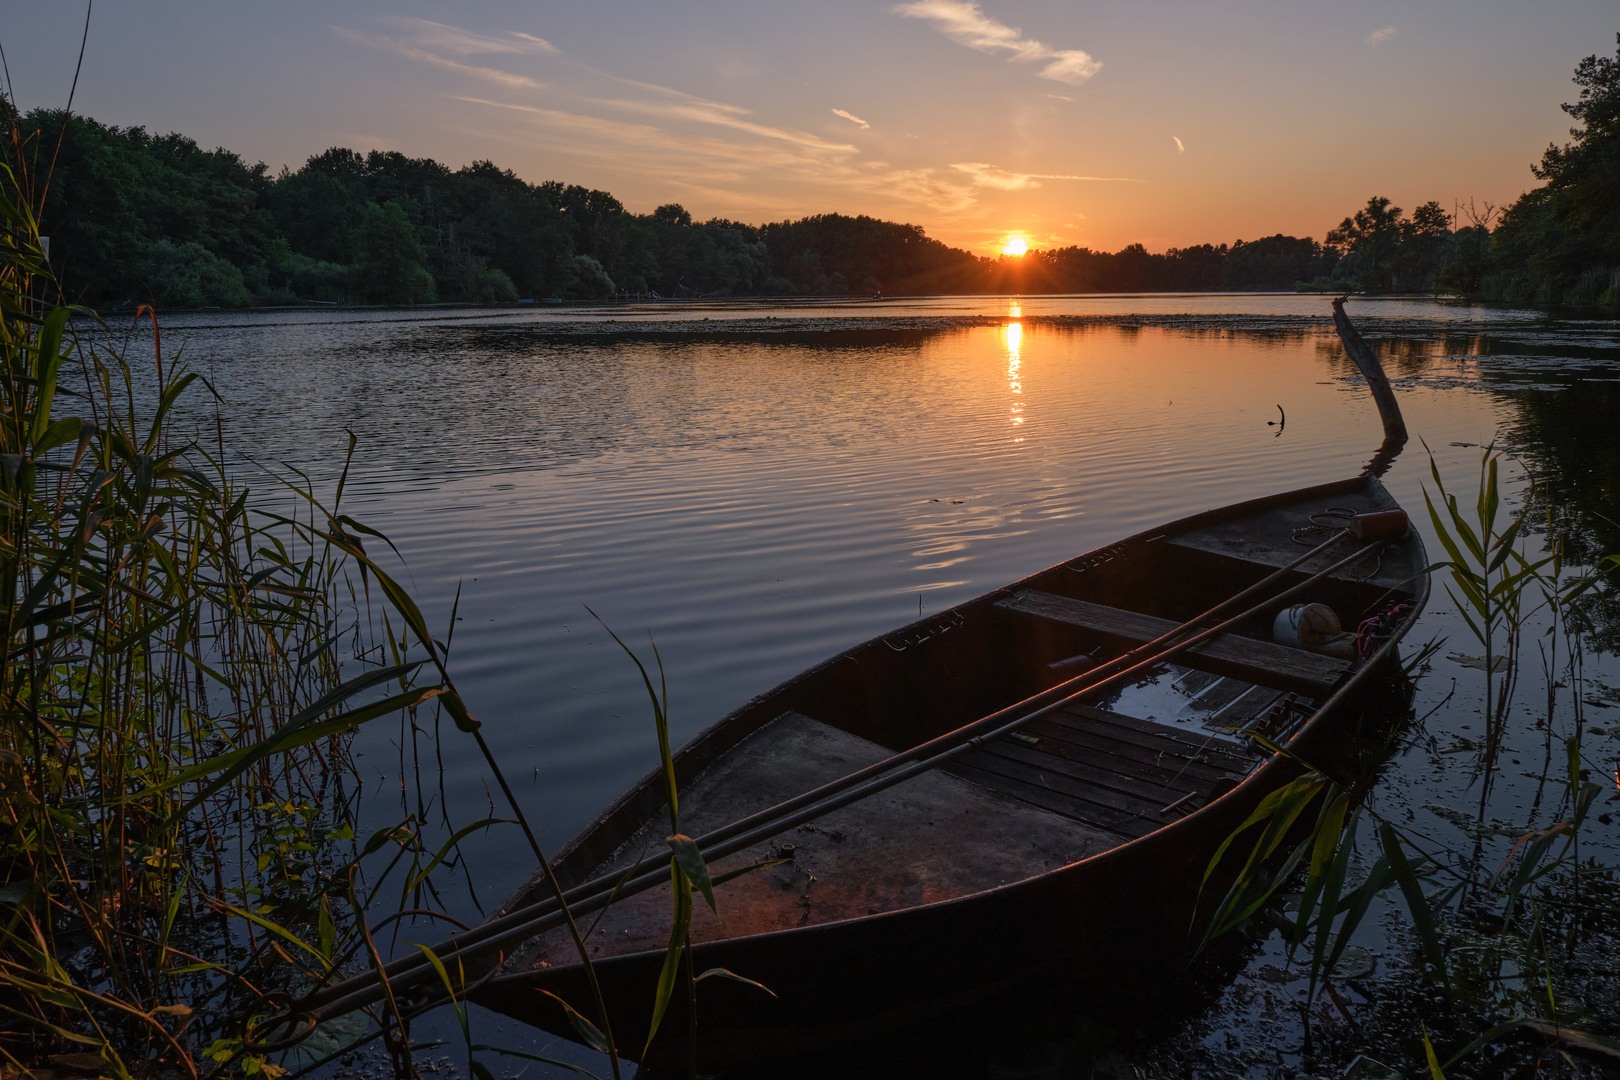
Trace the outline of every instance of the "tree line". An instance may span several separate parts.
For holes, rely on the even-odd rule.
[[[1504,209],[1425,202],[1409,215],[1379,195],[1318,239],[1282,235],[1151,253],[1138,243],[1111,253],[1076,247],[1036,250],[1020,257],[988,258],[942,244],[918,226],[833,213],[757,226],[719,218],[699,222],[674,202],[637,215],[608,192],[552,181],[531,183],[486,160],[455,169],[431,159],[334,147],[278,174],[222,148],[207,150],[181,134],[160,135],[42,108],[21,115],[0,100],[0,118],[10,130],[7,163],[43,185],[36,192],[58,275],[77,299],[103,308],[150,303],[172,308],[329,303],[497,303],[528,299],[602,300],[627,295],[674,297],[958,293],[1290,290],[1442,292],[1521,302],[1620,304],[1620,82],[1620,48],[1615,58],[1590,56],[1575,68],[1579,99],[1563,107],[1578,123],[1568,144],[1550,146],[1532,172],[1544,183]]]

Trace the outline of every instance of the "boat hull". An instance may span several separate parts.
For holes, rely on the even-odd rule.
[[[1022,986],[1113,993],[1121,982],[1174,972],[1184,964],[1223,885],[1222,872],[1202,886],[1213,853],[1267,795],[1305,773],[1304,759],[1347,782],[1356,774],[1356,733],[1370,691],[1398,670],[1394,650],[1427,599],[1426,581],[1409,585],[1410,604],[1381,645],[1341,681],[1289,742],[1290,755],[1273,754],[1233,787],[1187,815],[1093,856],[1014,882],[936,903],[772,932],[705,941],[692,946],[692,965],[698,973],[720,968],[768,987],[770,992],[727,978],[705,978],[697,985],[695,1026],[685,996],[678,993],[645,1056],[637,1053],[645,1042],[663,949],[602,956],[593,963],[620,1047],[649,1065],[689,1061],[688,1033],[696,1027],[696,1057],[703,1071],[787,1056],[910,1026]],[[1125,567],[1135,546],[1207,529],[1304,500],[1362,497],[1394,505],[1375,479],[1363,477],[1208,512],[1130,537],[843,653],[743,706],[693,740],[677,757],[677,774],[683,786],[786,708],[828,712],[830,702],[862,700],[873,736],[886,745],[906,747],[934,733],[907,728],[906,710],[872,698],[887,689],[884,675],[867,670],[880,660],[899,664],[910,650],[938,670],[960,671],[957,652],[974,653],[975,629],[1025,586],[1050,584],[1056,571],[1107,573],[1118,578],[1103,595],[1141,593],[1141,575]],[[519,1020],[571,1038],[574,1031],[557,998],[588,1013],[591,996],[581,964],[502,970],[474,999]],[[555,863],[566,887],[584,878],[627,834],[658,810],[660,773],[641,780],[566,848]],[[970,690],[948,684],[939,690],[970,716],[988,712],[995,701],[974,700]],[[1397,565],[1423,566],[1422,544],[1413,534]],[[508,901],[506,911],[546,895],[535,881]],[[927,684],[895,668],[887,679],[903,683],[912,699]]]

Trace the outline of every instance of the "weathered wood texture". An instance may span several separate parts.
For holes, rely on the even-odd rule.
[[[1229,740],[1079,705],[1034,722],[1026,729],[1011,733],[957,758],[944,767],[951,773],[997,792],[1124,838],[1141,837],[1202,806],[1214,793],[1241,779],[1257,761],[1238,744]]]
[[[1322,694],[1332,687],[1350,667],[1345,661],[1263,641],[1226,634],[1200,644],[1184,653],[1186,658],[1257,683]],[[1177,627],[1173,621],[1040,591],[1027,589],[997,603],[1001,609],[1061,622],[1116,641],[1134,645],[1151,641]]]
[[[1231,572],[1231,559],[1271,568],[1286,566],[1309,547],[1327,538],[1329,528],[1347,523],[1349,514],[1372,514],[1396,508],[1382,488],[1353,492],[1340,492],[1296,504],[1268,509],[1243,517],[1169,535],[1166,542],[1177,549],[1203,552],[1220,557],[1222,562],[1184,563],[1185,569],[1213,577]],[[1397,542],[1386,545],[1379,554],[1346,566],[1321,583],[1310,598],[1334,606],[1346,626],[1356,621],[1369,601],[1380,603],[1386,590],[1409,591],[1423,567],[1413,561],[1415,550],[1409,543]],[[1301,576],[1350,554],[1357,545],[1347,539],[1302,569]]]
[[[1084,817],[1054,813],[1037,802],[938,772],[921,775],[710,865],[716,876],[764,862],[786,861],[733,878],[715,889],[718,915],[696,902],[690,931],[694,942],[725,940],[938,903],[1049,872],[1118,844],[1122,836],[1101,830]],[[880,745],[791,711],[762,727],[680,792],[680,827],[686,833],[698,836],[888,756]],[[670,900],[667,887],[620,898],[603,915],[591,940],[594,954],[603,957],[663,948],[669,938]],[[654,817],[610,858],[592,870],[592,876],[619,874],[645,856],[664,852],[669,819]],[[508,964],[509,969],[572,962],[573,942],[559,929],[528,941]]]
[[[1408,433],[1393,391],[1376,355],[1360,336],[1343,309],[1344,297],[1331,301],[1335,325],[1347,353],[1367,380],[1375,402],[1379,410],[1385,433],[1385,450],[1396,449],[1408,440]]]

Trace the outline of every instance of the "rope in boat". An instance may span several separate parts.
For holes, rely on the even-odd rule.
[[[1349,528],[1349,523],[1358,517],[1358,512],[1353,509],[1344,507],[1328,507],[1308,515],[1307,524],[1293,530],[1291,537],[1294,543],[1309,547],[1315,537],[1329,531],[1335,535]],[[1375,579],[1382,570],[1384,549],[1380,548],[1375,557],[1372,570],[1365,574],[1350,575],[1362,581]]]
[[[1203,613],[1115,659],[1045,691],[808,792],[709,833],[694,840],[706,862],[717,860],[934,768],[958,754],[998,738],[1087,694],[1106,688],[1224,632],[1232,626],[1294,596],[1324,578],[1366,557],[1385,542],[1376,540],[1278,594],[1179,641],[1173,640],[1250,598],[1345,537],[1346,530],[1340,530],[1292,562]],[[438,944],[432,951],[448,971],[560,925],[570,911],[580,915],[669,880],[667,856],[652,856],[621,873],[594,879],[555,896],[515,910]],[[259,1031],[296,1030],[294,1035],[253,1045],[259,1051],[281,1049],[301,1041],[321,1019],[375,1004],[385,997],[384,979],[396,991],[439,979],[437,970],[423,954],[413,954],[366,974],[311,993],[289,1005],[288,1012],[264,1021]]]

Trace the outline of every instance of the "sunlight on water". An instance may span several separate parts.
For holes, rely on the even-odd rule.
[[[1009,391],[1014,396],[1010,408],[1012,425],[1023,424],[1023,412],[1020,350],[1022,342],[1022,329],[1019,323],[1012,323],[1007,326],[1005,331],[1008,360],[1007,374]]]
[[[496,751],[511,767],[553,847],[655,761],[651,723],[632,668],[584,611],[587,602],[629,640],[655,638],[668,670],[673,734],[683,741],[739,703],[846,646],[1075,554],[1189,512],[1356,473],[1382,439],[1377,414],[1328,329],[1198,330],[1040,322],[1035,315],[1143,309],[1323,316],[1327,302],[1313,297],[1037,298],[961,298],[788,308],[682,306],[680,319],[714,318],[701,334],[627,334],[624,324],[672,318],[672,307],[575,311],[602,333],[556,332],[566,313],[454,312],[191,317],[167,330],[221,393],[224,432],[263,463],[287,462],[330,484],[351,426],[361,439],[345,509],[390,534],[433,624],[444,628],[457,587],[463,590],[451,661]],[[1410,428],[1449,460],[1473,455],[1450,442],[1487,443],[1501,427],[1505,397],[1480,391],[1492,350],[1436,338],[1393,352],[1392,370]],[[731,317],[842,316],[851,309],[872,317],[874,330],[717,336],[706,329]],[[454,803],[484,806],[481,766],[446,744],[447,792]],[[399,792],[387,732],[365,736],[363,767],[376,792]],[[1387,480],[1403,504],[1420,507],[1426,460],[1410,450]],[[1469,318],[1467,308],[1397,300],[1376,311],[1444,323]],[[215,412],[197,399],[192,423],[211,444]],[[938,324],[920,316],[978,316],[984,325]],[[511,883],[492,875],[490,898]],[[1286,409],[1286,430],[1267,425]]]

